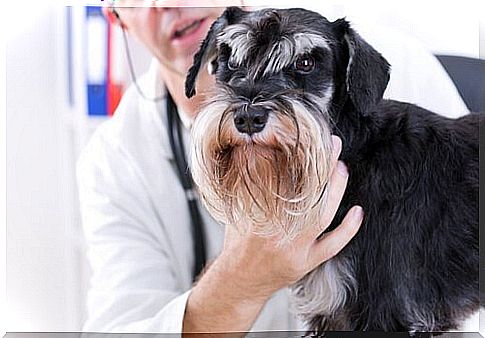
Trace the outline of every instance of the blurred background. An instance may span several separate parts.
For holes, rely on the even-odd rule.
[[[126,62],[120,30],[108,23],[101,14],[99,8],[78,5],[68,6],[63,2],[31,1],[6,5],[5,19],[6,51],[6,164],[7,212],[6,243],[7,331],[80,331],[85,313],[85,296],[89,281],[89,267],[86,262],[75,179],[76,159],[95,128],[112,114],[123,91],[131,82]],[[436,55],[453,56],[452,60],[462,60],[466,63],[485,58],[485,10],[476,0],[397,0],[393,1],[323,0],[321,5],[299,2],[298,6],[317,10],[330,19],[346,16],[350,21],[369,21],[391,30],[399,30],[417,39]],[[129,39],[135,69],[138,74],[147,69],[150,57],[137,42]],[[253,1],[249,4],[268,6],[295,7],[294,1]],[[443,57],[451,72],[457,72],[449,58]],[[470,105],[478,104],[475,97],[466,101]],[[457,82],[466,74],[458,69]],[[103,5],[101,1],[90,1],[94,5]]]

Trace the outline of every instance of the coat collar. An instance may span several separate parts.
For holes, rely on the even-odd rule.
[[[139,101],[140,107],[140,112],[150,114],[155,124],[161,128],[160,132],[161,138],[161,147],[164,157],[169,159],[173,159],[173,155],[170,146],[168,135],[168,123],[166,109],[166,98],[165,100],[166,89],[161,78],[160,73],[161,71],[159,61],[153,57],[148,72],[140,79],[139,84],[142,91],[149,98],[163,98],[159,100],[147,100],[140,96]],[[178,112],[183,125],[185,129],[184,135],[189,131],[192,125],[193,121],[187,114],[179,109]]]

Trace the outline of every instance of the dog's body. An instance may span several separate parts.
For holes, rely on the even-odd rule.
[[[478,309],[479,300],[478,271],[479,262],[478,247],[478,195],[479,191],[478,162],[478,115],[469,115],[456,120],[447,119],[415,106],[399,102],[384,100],[366,117],[347,118],[345,113],[334,132],[342,138],[344,147],[340,158],[349,166],[350,177],[347,189],[332,227],[340,224],[346,211],[356,204],[362,205],[366,215],[362,228],[350,244],[328,264],[332,265],[331,273],[323,266],[296,284],[296,290],[301,310],[311,317],[311,328],[321,330],[445,331],[457,328],[461,321]],[[330,278],[338,280],[335,286],[322,294],[315,294],[310,286],[315,280]],[[323,308],[331,310],[327,313],[319,313]]]
[[[250,221],[262,226],[285,231],[289,238],[303,226],[314,225],[325,205],[325,184],[329,174],[330,134],[339,135],[344,143],[341,158],[348,166],[350,174],[348,186],[338,212],[329,230],[337,226],[351,206],[359,203],[365,211],[364,222],[358,234],[342,252],[310,273],[293,287],[298,311],[308,322],[311,330],[443,331],[455,328],[479,307],[478,268],[478,135],[479,115],[469,115],[456,120],[447,119],[413,105],[381,98],[387,84],[389,64],[342,20],[332,23],[315,13],[297,9],[248,13],[236,8],[229,8],[213,26],[195,59],[187,80],[187,95],[193,95],[196,77],[203,65],[209,62],[216,77],[220,94],[199,114],[194,127],[193,175],[209,211],[222,223],[238,225]]]

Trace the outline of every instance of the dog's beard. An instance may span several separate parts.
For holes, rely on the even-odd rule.
[[[234,106],[223,99],[216,99],[199,113],[192,130],[193,143],[191,170],[202,199],[212,216],[221,224],[234,225],[241,231],[246,231],[249,224],[254,232],[261,235],[271,235],[282,234],[282,238],[290,240],[306,225],[318,226],[326,199],[326,184],[328,179],[331,154],[331,135],[328,123],[316,119],[301,103],[294,101],[265,103],[264,107],[271,110],[267,124],[262,132],[249,136],[238,132],[234,126],[233,117]]]

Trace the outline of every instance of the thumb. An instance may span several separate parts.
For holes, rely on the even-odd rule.
[[[362,208],[359,206],[354,206],[346,215],[341,223],[337,228],[330,232],[325,234],[322,238],[315,243],[315,249],[311,251],[314,253],[312,259],[314,266],[316,266],[330,259],[340,252],[350,241],[357,233],[362,223],[364,215]]]

